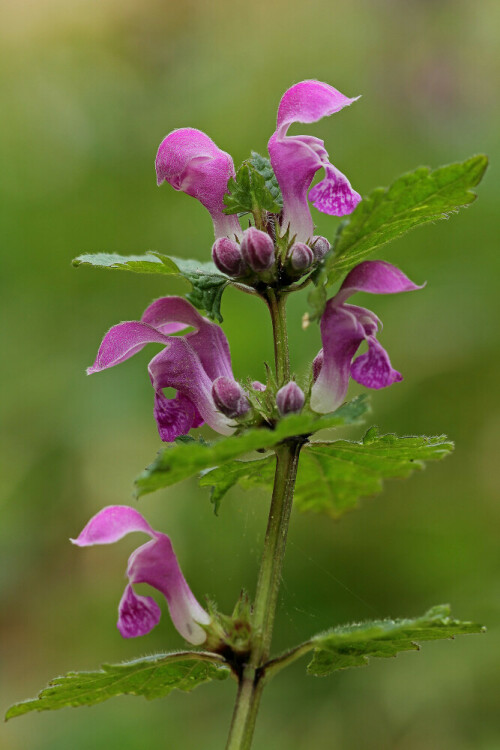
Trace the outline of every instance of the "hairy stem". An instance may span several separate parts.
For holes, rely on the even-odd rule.
[[[277,384],[279,388],[286,383],[290,378],[290,368],[286,314],[286,296],[279,296],[281,295],[270,287],[267,293],[267,299],[272,321]]]
[[[285,442],[276,448],[276,466],[273,492],[252,617],[253,633],[252,649],[240,679],[230,732],[226,750],[250,750],[260,701],[264,683],[264,666],[269,656],[277,601],[280,583],[300,450],[304,440],[297,438]],[[290,369],[286,326],[285,301],[271,290],[268,297],[268,302],[273,324],[276,366],[276,376],[279,386],[283,385],[289,378]]]

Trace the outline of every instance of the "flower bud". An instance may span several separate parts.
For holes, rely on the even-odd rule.
[[[321,236],[314,236],[312,239],[312,248],[316,262],[325,257],[331,248],[329,241],[325,237]]]
[[[252,381],[252,386],[255,391],[262,392],[266,391],[266,385],[259,381]]]
[[[273,266],[275,259],[274,243],[268,234],[253,227],[249,227],[243,234],[241,245],[241,252],[244,259],[255,272],[260,272],[268,270]]]
[[[212,258],[217,268],[222,272],[230,276],[235,277],[243,275],[246,265],[243,259],[239,245],[234,241],[226,237],[221,237],[215,241],[212,247]]]
[[[315,257],[312,249],[305,244],[297,241],[292,247],[290,251],[290,262],[293,269],[299,271],[303,271],[308,268],[313,264]]]
[[[300,412],[304,404],[305,400],[304,392],[302,390],[294,381],[290,381],[287,385],[283,386],[276,394],[276,402],[279,412],[283,416],[290,413]]]
[[[220,376],[213,382],[212,389],[212,396],[217,408],[226,416],[230,418],[239,417],[249,411],[250,405],[244,391],[237,382],[225,376]]]

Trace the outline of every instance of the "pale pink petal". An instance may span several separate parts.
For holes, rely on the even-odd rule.
[[[87,374],[92,374],[116,365],[125,361],[143,349],[147,343],[165,343],[169,340],[164,334],[144,322],[133,321],[119,324],[112,327],[104,337],[93,365],[87,369]]]
[[[155,535],[154,531],[142,515],[135,509],[128,506],[115,505],[105,507],[90,520],[77,538],[71,540],[76,546],[90,546],[96,544],[107,544],[114,543],[130,533],[138,531],[143,532],[151,536]]]
[[[363,261],[352,269],[345,278],[339,292],[334,299],[339,304],[356,292],[366,292],[374,294],[391,294],[422,289],[425,285],[416,285],[397,267],[385,261],[373,260],[375,261]]]
[[[315,122],[326,116],[330,116],[356,101],[360,97],[349,98],[328,84],[315,80],[305,80],[294,85],[286,91],[280,102],[277,118],[277,128],[286,128],[293,122],[309,123]]]

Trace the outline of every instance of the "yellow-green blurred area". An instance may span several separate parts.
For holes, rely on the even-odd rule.
[[[496,750],[500,749],[498,625],[500,615],[498,401],[499,226],[498,136],[499,8],[497,1],[308,0],[181,2],[154,0],[3,0],[1,27],[0,205],[2,341],[0,706],[33,696],[53,675],[184,646],[166,614],[152,635],[133,641],[122,640],[115,625],[127,557],[138,541],[137,536],[110,547],[78,549],[69,544],[93,513],[109,503],[132,503],[132,481],[159,449],[146,366],[154,346],[114,370],[86,378],[103,333],[120,320],[137,319],[153,297],[187,291],[182,281],[71,267],[71,258],[84,251],[139,253],[149,249],[208,260],[212,239],[210,216],[194,200],[155,183],[154,156],[162,137],[178,126],[202,128],[239,163],[254,149],[264,153],[282,92],[295,81],[316,77],[361,100],[319,124],[294,129],[323,137],[332,159],[362,195],[423,163],[435,167],[484,150],[493,161],[476,204],[447,221],[415,231],[376,255],[400,265],[425,290],[405,295],[355,298],[384,319],[381,340],[405,381],[373,396],[373,420],[385,433],[447,434],[457,442],[455,455],[408,480],[388,483],[384,492],[338,522],[316,515],[293,515],[274,644],[282,649],[334,624],[386,616],[417,616],[436,603],[450,602],[457,617],[486,623],[489,634],[427,644],[421,650],[321,679],[306,676],[303,661],[279,676],[266,690],[254,746],[260,750]],[[133,750],[144,748],[220,750],[224,745],[236,687],[230,680],[151,703],[127,696],[93,707],[30,715],[7,724],[0,733],[1,750]],[[253,593],[268,508],[266,494],[231,491],[215,518],[207,494],[192,480],[141,499],[139,507],[155,527],[170,534],[187,578],[200,600],[207,593],[229,612],[243,586]],[[273,356],[266,310],[259,301],[230,290],[223,300],[224,328],[230,340],[236,376],[264,379],[263,361]],[[288,311],[294,371],[303,376],[320,345],[317,326],[300,330],[306,299],[297,294]],[[332,238],[339,220],[313,212],[320,233]],[[363,428],[339,434],[357,437]]]

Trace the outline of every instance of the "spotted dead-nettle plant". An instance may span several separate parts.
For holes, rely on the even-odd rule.
[[[393,366],[383,343],[382,325],[375,311],[356,304],[358,292],[373,295],[415,292],[425,296],[424,286],[387,261],[367,259],[372,252],[416,226],[443,218],[476,199],[473,191],[486,169],[486,157],[478,156],[431,171],[423,166],[362,198],[339,168],[333,164],[322,140],[310,134],[290,135],[290,126],[309,125],[356,102],[326,83],[308,79],[288,88],[279,104],[275,131],[269,139],[269,158],[254,152],[235,172],[232,158],[199,129],[175,129],[161,141],[155,163],[158,186],[164,183],[201,201],[213,220],[215,240],[207,236],[205,257],[193,260],[169,257],[157,251],[131,257],[102,253],[81,255],[74,264],[183,277],[192,285],[186,297],[166,296],[152,302],[139,320],[118,323],[105,334],[89,375],[123,363],[151,343],[157,347],[147,369],[152,388],[152,410],[163,447],[154,461],[136,480],[137,497],[196,475],[209,492],[217,513],[224,495],[235,485],[261,486],[271,494],[268,524],[254,593],[242,593],[231,615],[222,614],[212,601],[201,605],[183,576],[169,536],[152,528],[139,511],[124,504],[101,509],[72,541],[80,547],[119,542],[126,534],[139,532],[150,537],[129,556],[125,589],[118,607],[118,631],[125,638],[145,636],[160,622],[161,603],[134,590],[136,584],[148,584],[165,598],[173,624],[190,647],[54,679],[38,697],[10,707],[7,718],[35,710],[93,704],[122,693],[161,698],[174,689],[189,690],[204,682],[232,677],[238,685],[227,750],[247,750],[251,745],[263,688],[280,670],[309,653],[309,674],[323,675],[417,646],[414,642],[482,631],[480,625],[452,620],[447,605],[433,607],[421,617],[335,626],[273,657],[271,639],[292,506],[338,518],[364,495],[379,492],[382,478],[406,477],[424,462],[443,458],[454,446],[442,436],[399,437],[369,428],[357,442],[336,437],[313,439],[317,431],[362,423],[368,414],[367,393],[346,401],[351,379],[367,389],[396,388],[404,376]],[[274,367],[262,366],[262,381],[237,380],[233,373],[229,343],[222,328],[221,298],[228,285],[263,302],[269,310],[275,354]],[[304,372],[295,370],[289,358],[286,306],[289,296],[309,286],[308,309],[304,316],[304,328],[319,322],[322,347]],[[321,212],[343,218],[328,237],[316,235],[310,202]],[[204,437],[190,433],[205,425]],[[397,366],[397,345],[392,353]]]

